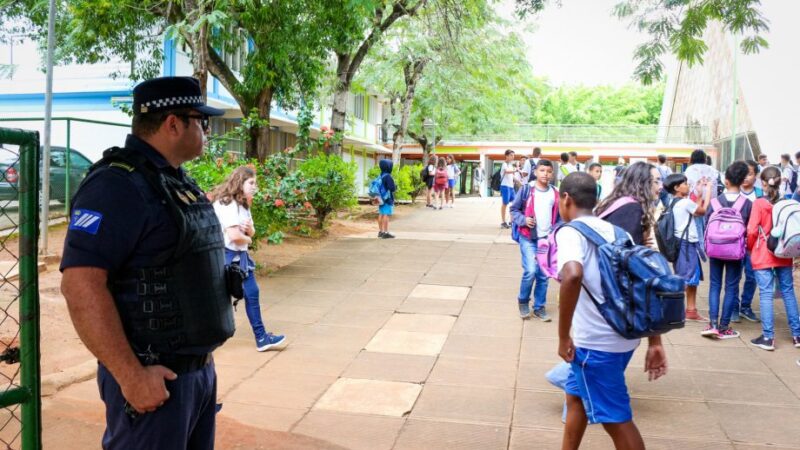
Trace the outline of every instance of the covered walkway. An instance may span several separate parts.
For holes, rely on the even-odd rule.
[[[231,422],[269,431],[272,440],[258,443],[264,448],[435,449],[554,449],[560,447],[563,394],[546,382],[543,374],[557,362],[556,322],[520,321],[515,303],[520,273],[518,249],[497,226],[498,199],[457,199],[455,208],[438,211],[418,207],[391,225],[399,239],[379,240],[371,233],[338,240],[261,280],[263,310],[268,327],[289,337],[288,347],[281,352],[256,353],[243,308],[237,312],[238,334],[216,353],[222,419],[229,431]],[[636,420],[650,449],[725,449],[800,448],[800,369],[795,364],[800,352],[789,344],[785,316],[777,314],[776,352],[758,350],[746,343],[761,332],[758,324],[741,323],[742,338],[715,342],[698,336],[702,324],[692,323],[664,338],[671,372],[664,378],[650,384],[642,370],[645,345],[636,352],[627,374]],[[101,408],[94,379],[61,391],[46,403],[45,415],[57,408],[83,420],[103,421],[99,415],[79,415],[80,410]],[[600,427],[590,426],[582,449],[609,449],[612,444]],[[235,432],[218,436],[219,448],[252,448],[234,443]],[[557,284],[550,284],[548,311],[557,318]],[[98,426],[86,440],[99,443]],[[45,428],[46,443],[59,440]],[[699,305],[707,304],[706,292],[700,292]]]

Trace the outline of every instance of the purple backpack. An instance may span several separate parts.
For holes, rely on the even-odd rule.
[[[716,259],[733,261],[745,258],[745,243],[746,227],[741,212],[747,201],[746,197],[741,194],[732,207],[723,207],[718,198],[712,199],[713,212],[708,221],[705,233],[705,248],[708,256]]]
[[[563,224],[559,224],[552,229],[547,238],[542,238],[537,241],[537,262],[540,270],[542,270],[547,277],[560,281],[558,274],[557,244],[555,238],[556,233]],[[618,199],[605,211],[598,217],[603,218],[613,213],[623,206],[633,203],[637,203],[637,200],[632,197],[626,196]]]

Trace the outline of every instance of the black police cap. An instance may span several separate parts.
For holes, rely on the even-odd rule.
[[[182,108],[191,108],[209,116],[220,116],[224,114],[223,110],[211,107],[205,104],[200,85],[198,80],[192,77],[161,77],[147,80],[137,85],[133,90],[133,109],[135,114],[150,113]]]

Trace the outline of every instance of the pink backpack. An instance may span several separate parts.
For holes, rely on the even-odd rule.
[[[547,237],[538,239],[537,244],[537,252],[536,257],[539,268],[547,277],[560,281],[558,274],[557,246],[555,238],[558,230],[564,223],[560,223],[553,227]]]
[[[744,195],[740,195],[732,207],[723,207],[717,197],[712,199],[713,212],[708,221],[705,233],[705,248],[708,256],[716,259],[733,261],[745,258],[745,244],[746,226],[740,213],[748,200]]]
[[[555,239],[556,233],[563,224],[559,224],[552,229],[547,238],[542,238],[537,241],[537,262],[540,270],[542,270],[547,277],[560,281],[558,274],[557,244]],[[636,199],[629,196],[618,198],[606,211],[597,217],[603,218],[611,214],[627,204],[638,203]]]

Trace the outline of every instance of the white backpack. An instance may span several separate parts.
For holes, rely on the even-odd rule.
[[[773,225],[768,242],[768,248],[772,251],[775,256],[783,258],[792,258],[800,256],[800,203],[794,200],[782,200],[773,205],[772,218]]]

